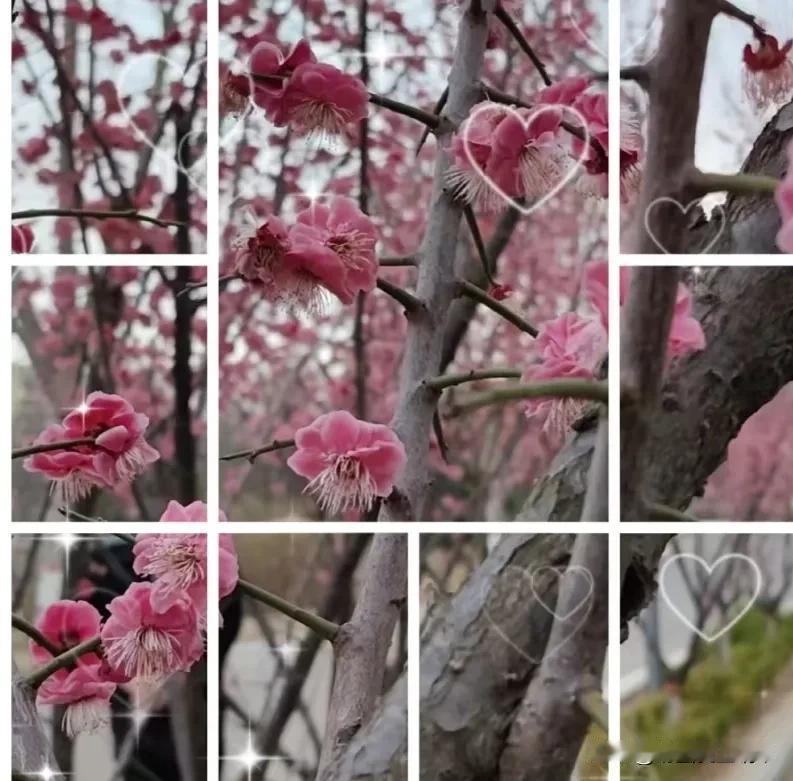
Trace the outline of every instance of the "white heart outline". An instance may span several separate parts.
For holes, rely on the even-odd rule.
[[[677,199],[667,196],[662,196],[655,199],[649,203],[645,210],[644,219],[644,226],[647,233],[657,247],[665,254],[669,255],[692,254],[690,253],[672,253],[660,242],[650,226],[649,222],[651,210],[658,205],[664,203],[670,203],[678,207],[684,216],[687,216],[692,207],[701,203],[702,198],[696,198],[685,206]],[[718,203],[714,205],[713,212],[719,211],[722,216],[721,225],[715,237],[703,248],[697,254],[703,255],[708,253],[717,243],[726,229],[727,224],[726,215],[722,204]]]
[[[584,145],[581,155],[556,185],[540,198],[528,207],[521,204],[498,186],[486,173],[481,167],[472,152],[468,135],[473,123],[473,119],[482,112],[491,110],[492,104],[484,102],[467,117],[465,129],[461,135],[465,156],[475,173],[481,177],[495,193],[501,197],[505,202],[525,216],[528,216],[543,206],[560,192],[575,178],[582,167],[585,155],[589,152],[591,137],[586,119],[577,109],[561,104],[544,104],[531,111],[525,121],[515,106],[502,106],[508,113],[515,115],[524,127],[528,127],[532,120],[538,116],[553,110],[562,109],[562,113],[569,110],[581,123],[585,134]]]
[[[543,658],[551,656],[567,643],[578,631],[583,625],[592,610],[593,605],[594,577],[588,568],[577,565],[570,565],[561,574],[559,568],[548,565],[544,565],[528,573],[521,567],[508,564],[506,568],[513,568],[519,570],[522,577],[530,577],[530,584],[533,595],[542,608],[556,620],[565,622],[587,602],[586,609],[580,620],[556,646],[544,646],[542,658],[535,658],[524,649],[520,648],[506,633],[492,617],[487,609],[483,609],[483,614],[497,635],[518,654],[533,664],[540,664]],[[563,617],[558,616],[538,595],[534,583],[535,576],[541,571],[550,569],[558,575],[557,579],[560,583],[563,576],[569,572],[576,570],[586,573],[589,590],[583,599],[570,611]]]
[[[577,33],[588,43],[591,49],[603,59],[608,60],[608,53],[603,51],[595,41],[581,28],[572,12],[572,0],[564,0],[561,11],[562,15],[568,19]],[[652,19],[643,34],[632,44],[624,50],[620,50],[620,62],[645,42],[661,17],[662,11],[660,3],[656,8]]]
[[[711,565],[702,557],[696,554],[688,553],[681,553],[671,556],[664,564],[659,571],[658,580],[660,593],[672,611],[681,621],[704,641],[712,644],[737,624],[752,607],[759,596],[763,586],[763,577],[761,569],[755,560],[744,554],[735,552],[723,555]],[[756,585],[755,592],[752,597],[738,614],[715,634],[707,633],[704,629],[700,630],[675,604],[670,598],[665,587],[664,578],[669,565],[683,559],[690,559],[701,565],[707,571],[709,578],[715,569],[725,560],[737,559],[750,564],[756,574]]]

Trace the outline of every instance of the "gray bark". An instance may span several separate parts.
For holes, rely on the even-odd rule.
[[[57,773],[59,769],[51,745],[46,736],[47,732],[39,717],[35,704],[35,694],[13,664],[12,678],[12,770],[17,773],[28,774],[40,772],[43,768],[48,767]]]
[[[437,151],[432,198],[427,229],[417,258],[418,268],[416,295],[423,305],[420,310],[409,314],[409,325],[401,372],[398,399],[392,425],[405,446],[408,458],[406,467],[392,499],[384,501],[379,520],[391,521],[422,520],[428,485],[428,455],[433,416],[438,396],[422,383],[438,375],[443,357],[445,327],[451,305],[456,296],[455,257],[462,211],[460,206],[446,189],[446,177],[451,164],[449,148],[454,127],[462,122],[482,94],[479,83],[488,34],[488,18],[495,6],[495,0],[469,0],[461,16],[456,50],[449,80],[449,95],[444,114],[446,125],[437,135]]]
[[[383,689],[386,660],[398,617],[407,595],[407,536],[398,534],[379,534],[374,537],[369,553],[360,594],[350,621],[342,625],[334,642],[335,675],[317,779],[323,781],[328,778],[328,768],[343,753],[352,739],[372,715]]]
[[[553,781],[570,778],[590,723],[590,716],[576,704],[580,696],[589,689],[600,692],[608,635],[608,534],[576,536],[568,571],[562,581],[546,652],[539,670],[534,675],[513,721],[499,767],[499,781]]]

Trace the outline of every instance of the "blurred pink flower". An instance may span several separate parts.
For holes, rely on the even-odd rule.
[[[98,662],[86,663],[83,656],[79,665],[69,670],[62,670],[58,674],[48,677],[38,689],[36,701],[40,705],[67,705],[62,720],[62,728],[68,737],[72,738],[83,732],[93,732],[110,721],[110,713],[109,702],[116,689],[116,683],[106,679]]]
[[[29,224],[12,224],[12,254],[22,254],[31,252],[35,239],[33,231]]]
[[[261,107],[277,125],[283,111],[282,103],[288,81],[298,66],[317,61],[309,45],[305,39],[301,39],[292,48],[285,57],[277,45],[267,42],[260,42],[254,48],[249,59],[248,66],[253,86],[253,101]]]
[[[788,145],[788,165],[787,174],[777,190],[776,199],[782,218],[782,227],[777,238],[777,243],[782,252],[793,253],[793,141]]]
[[[297,221],[289,233],[290,249],[285,258],[285,266],[291,273],[307,275],[335,295],[345,304],[352,304],[358,292],[367,292],[374,289],[377,277],[378,263],[375,249],[378,236],[372,220],[357,208],[352,200],[346,197],[334,196],[327,205],[315,203],[297,215]]]
[[[60,600],[50,604],[36,622],[36,627],[46,639],[63,651],[65,651],[100,634],[101,616],[94,606],[84,601]],[[31,640],[29,646],[32,658],[38,664],[44,664],[52,659],[52,653]],[[84,654],[80,659],[80,664],[91,664],[100,662],[97,653]],[[60,670],[55,674],[62,677],[66,670]]]
[[[164,512],[158,521],[165,522],[206,522],[208,519],[208,508],[205,502],[195,501],[185,506],[174,500],[170,500]]]
[[[542,325],[534,345],[539,361],[528,367],[522,378],[524,382],[534,383],[557,379],[574,378],[590,380],[595,379],[596,371],[606,354],[608,346],[607,333],[599,319],[583,318],[574,313],[568,313]],[[563,433],[587,405],[585,401],[566,398],[545,398],[527,401],[526,414],[530,417],[540,414],[545,415],[544,428],[555,433]]]
[[[698,320],[693,316],[691,294],[687,287],[681,283],[678,287],[678,292],[668,339],[667,358],[681,357],[690,353],[704,349],[706,342],[704,332]]]
[[[107,660],[111,668],[131,678],[141,678],[145,680],[156,680],[178,671],[186,671],[203,655],[203,641],[200,630],[199,617],[193,605],[187,600],[176,600],[165,612],[158,612],[152,604],[154,583],[131,583],[125,593],[110,602],[108,608],[110,614],[102,629],[101,636]]]
[[[93,392],[85,399],[84,403],[69,413],[63,421],[63,427],[67,439],[76,439],[84,437],[93,437],[96,443],[83,449],[93,455],[92,470],[106,485],[113,486],[119,483],[128,483],[144,470],[146,466],[159,458],[159,453],[147,443],[143,435],[150,421],[146,415],[135,412],[131,404],[120,396],[101,392]]]
[[[232,593],[236,587],[239,579],[239,570],[238,559],[232,535],[222,533],[219,537],[219,595],[221,599]]]
[[[744,72],[744,83],[747,94],[760,108],[771,104],[788,100],[793,94],[793,63],[790,58],[793,47],[793,39],[781,46],[778,39],[769,34],[758,40],[758,47],[755,51],[750,43],[746,45],[743,52]]]
[[[604,261],[588,262],[584,265],[582,287],[585,298],[598,313],[602,324],[608,331],[609,317],[608,294],[609,290],[609,263]]]
[[[315,493],[320,506],[334,516],[349,510],[367,511],[371,508],[376,497],[388,497],[406,462],[406,454],[403,444],[389,427],[358,420],[346,411],[335,411],[320,416],[308,426],[297,430],[295,434],[296,452],[286,461],[293,471],[309,480],[306,490]]]

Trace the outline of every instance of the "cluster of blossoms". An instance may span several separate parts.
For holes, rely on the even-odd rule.
[[[66,706],[63,722],[64,731],[71,737],[80,732],[94,730],[109,720],[109,702],[118,685],[136,682],[157,682],[174,673],[188,671],[203,655],[207,600],[206,588],[207,554],[206,536],[202,534],[139,534],[133,548],[135,573],[149,579],[134,582],[107,606],[108,616],[104,621],[96,607],[85,601],[62,600],[49,605],[35,625],[48,642],[62,653],[87,641],[98,640],[96,650],[80,656],[75,665],[59,669],[44,680],[37,692],[37,704]],[[231,593],[238,582],[238,562],[230,535],[221,535],[219,568],[221,598]],[[161,521],[207,520],[207,506],[197,502],[185,508],[172,501]],[[31,640],[30,651],[35,663],[42,665],[54,659],[49,650]]]
[[[572,77],[540,91],[531,100],[531,108],[517,108],[487,101],[476,105],[455,136],[452,147],[454,164],[449,174],[449,182],[459,196],[468,202],[489,211],[505,208],[511,199],[537,200],[546,195],[564,179],[578,161],[584,172],[577,185],[586,194],[606,198],[608,194],[608,93],[596,88],[590,77]],[[621,196],[626,202],[638,188],[640,173],[639,167],[643,143],[638,121],[627,114],[621,118]]]
[[[376,499],[388,497],[406,462],[405,448],[397,436],[388,426],[361,421],[345,411],[335,411],[320,416],[308,426],[298,429],[295,434],[296,451],[288,460],[289,467],[297,474],[310,480],[305,490],[315,493],[320,506],[332,514],[350,511],[369,511]]]
[[[605,261],[586,264],[584,271],[583,288],[584,296],[596,314],[586,317],[573,313],[567,313],[543,324],[534,343],[535,361],[524,373],[523,380],[527,382],[538,382],[556,379],[595,379],[601,374],[608,347],[608,265]],[[667,360],[678,358],[705,348],[705,335],[699,322],[692,314],[691,292],[681,283],[679,288],[667,345]],[[545,417],[545,429],[559,434],[564,433],[583,410],[585,402],[572,399],[541,399],[527,402],[526,412],[529,417],[540,415]],[[620,305],[624,304],[630,285],[631,269],[620,268]]]
[[[786,176],[781,183],[776,194],[776,200],[781,213],[783,224],[777,238],[777,243],[782,252],[793,253],[793,141],[788,147],[788,167]]]
[[[284,56],[279,46],[262,41],[253,50],[248,62],[248,73],[244,75],[229,72],[224,79],[222,89],[223,109],[230,114],[244,111],[251,103],[263,110],[268,120],[278,127],[288,126],[301,135],[319,133],[333,136],[343,134],[351,126],[368,117],[369,96],[364,83],[358,78],[346,73],[331,65],[318,62],[307,40],[301,40]]]
[[[24,468],[30,472],[43,474],[60,485],[65,501],[72,503],[89,494],[94,487],[110,488],[129,483],[149,465],[159,458],[159,452],[146,442],[144,434],[149,422],[148,416],[136,412],[129,402],[117,395],[95,392],[89,394],[81,405],[67,414],[61,424],[53,424],[44,429],[34,441],[34,445],[47,445],[78,440],[94,440],[82,444],[33,454],[25,459]]]
[[[12,254],[25,254],[32,251],[35,240],[35,236],[31,227],[29,224],[12,225],[12,233],[11,237],[12,249]]]
[[[269,300],[307,311],[320,311],[329,292],[346,305],[353,303],[358,293],[372,291],[376,284],[378,265],[376,250],[377,232],[371,219],[357,208],[351,199],[336,196],[330,199],[327,205],[315,203],[299,213],[290,227],[277,217],[270,217],[251,231],[242,231],[236,239],[235,271],[247,281],[262,286],[263,293]]]
[[[782,46],[775,36],[766,35],[759,37],[756,51],[750,43],[745,46],[743,53],[745,89],[750,98],[761,108],[788,100],[793,94],[793,62],[790,55],[793,50],[793,40],[789,40]]]

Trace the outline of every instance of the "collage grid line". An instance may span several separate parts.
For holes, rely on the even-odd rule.
[[[406,625],[407,779],[435,781],[422,772],[420,705],[429,685],[421,678],[423,540],[430,535],[488,537],[487,553],[493,552],[497,538],[511,535],[560,536],[606,535],[608,542],[608,642],[606,651],[607,775],[597,775],[600,780],[656,779],[650,775],[634,775],[626,770],[625,739],[626,727],[621,668],[627,622],[622,622],[626,535],[676,537],[684,541],[677,556],[706,559],[728,535],[736,544],[725,556],[742,557],[743,546],[778,540],[780,551],[791,534],[789,521],[621,521],[620,403],[611,404],[608,417],[608,522],[462,522],[428,521],[378,523],[371,521],[267,521],[219,520],[224,509],[220,465],[223,420],[219,414],[223,376],[220,335],[221,257],[226,236],[222,228],[230,218],[220,200],[221,122],[219,107],[223,98],[220,70],[220,9],[216,2],[207,3],[208,52],[206,154],[206,254],[186,256],[163,254],[146,264],[167,267],[206,265],[206,454],[204,468],[207,522],[160,522],[158,534],[206,534],[206,738],[205,775],[189,781],[224,781],[221,749],[223,726],[219,706],[223,692],[220,640],[224,618],[216,606],[221,604],[221,534],[235,536],[240,557],[252,555],[256,535],[283,535],[298,539],[356,535],[404,535],[407,539]],[[669,267],[698,268],[757,266],[790,267],[785,255],[718,254],[699,256],[664,254],[626,254],[621,252],[623,227],[620,197],[608,200],[608,254],[610,282],[608,293],[608,398],[621,398],[621,295],[619,277],[621,268]],[[0,601],[11,606],[14,594],[14,538],[25,535],[134,535],[151,533],[151,524],[140,522],[84,522],[77,527],[67,520],[42,523],[16,517],[13,464],[8,466],[0,483],[8,520],[1,564],[7,574],[1,580]],[[50,253],[8,256],[12,267],[51,270],[64,265],[92,265],[99,268],[141,266],[140,255],[97,255],[83,260]],[[610,116],[621,116],[622,83],[614,76],[624,64],[620,52],[620,32],[624,2],[608,0],[608,103]],[[12,711],[6,707],[0,729],[9,778],[27,781],[34,777],[48,779],[46,772],[19,774],[11,761],[15,755]],[[12,275],[9,269],[3,288],[4,311],[9,312],[0,355],[8,368],[14,364]],[[2,158],[8,172],[13,170],[14,124],[10,87],[1,98],[7,113]],[[3,418],[7,441],[14,443],[14,379],[3,393]],[[14,662],[11,629],[7,629],[0,658],[9,672]],[[608,143],[608,158],[620,159],[621,135],[612,131]],[[608,171],[609,192],[620,193],[620,170],[612,165]],[[10,62],[12,46],[12,26],[4,26],[0,39]],[[0,203],[13,212],[11,185],[2,188]],[[588,775],[547,777],[547,781],[595,781]],[[671,712],[680,702],[671,680],[667,689],[676,693],[665,706]],[[13,679],[7,674],[3,697],[11,703]],[[784,767],[773,781],[793,780],[792,760],[786,776]],[[736,593],[746,586],[746,572],[734,578]],[[51,779],[74,776],[76,781],[105,781],[57,772]],[[772,692],[771,683],[764,681],[763,697]],[[504,776],[504,781],[523,781],[524,776]],[[466,659],[449,661],[464,670]],[[305,559],[300,566],[307,569],[313,564]],[[438,599],[450,599],[455,595],[442,593]],[[531,663],[539,669],[545,657]],[[653,577],[660,579],[657,560]]]

